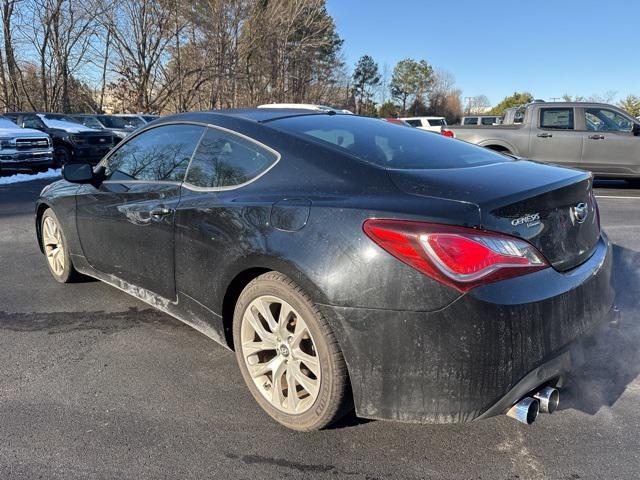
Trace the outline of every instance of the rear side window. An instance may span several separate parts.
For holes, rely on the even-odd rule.
[[[406,120],[407,123],[413,127],[422,127],[422,123],[421,120],[417,119],[412,119],[414,120]]]
[[[468,117],[464,119],[463,125],[477,125],[478,123],[478,118],[476,117]]]
[[[540,111],[540,128],[559,129],[571,130],[574,129],[574,114],[572,108],[542,108]]]
[[[213,188],[231,187],[243,184],[255,178],[265,171],[279,159],[276,154],[240,136],[215,129],[208,128],[200,143],[187,172],[185,182],[198,187]],[[338,142],[342,135],[338,132],[327,132],[327,137]]]
[[[445,119],[432,119],[428,120],[430,126],[445,126],[446,124],[447,123],[443,120]]]
[[[157,181],[182,181],[192,155],[205,129],[201,126],[184,124],[173,124],[160,126],[144,132],[128,141],[115,151],[107,160],[105,175],[107,180],[117,180],[121,181],[132,180]]]
[[[495,117],[484,117],[482,118],[481,119],[481,124],[484,125],[493,125],[495,122],[496,124],[497,118]]]
[[[311,140],[353,155],[363,160],[386,168],[397,169],[435,169],[458,168],[510,161],[511,159],[484,148],[448,138],[444,136],[373,119],[349,115],[305,115],[294,117],[282,118],[270,121],[268,125],[307,140]],[[338,143],[336,135],[329,135],[333,131],[349,132],[350,144]]]

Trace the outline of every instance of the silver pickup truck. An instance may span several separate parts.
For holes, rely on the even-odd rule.
[[[23,169],[28,169],[34,171],[44,171],[51,167],[55,166],[53,155],[53,148],[51,139],[47,134],[37,130],[18,127],[15,123],[4,117],[0,117],[0,172],[4,169],[10,170]]]
[[[505,114],[505,124],[493,126],[449,126],[441,128],[443,134],[498,151],[539,161],[580,168],[591,171],[597,176],[626,179],[634,183],[640,183],[640,122],[621,109],[607,104],[575,102],[547,102],[535,101]]]

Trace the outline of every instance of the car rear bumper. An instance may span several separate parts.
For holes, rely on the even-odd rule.
[[[501,413],[525,394],[542,384],[558,382],[571,367],[571,349],[580,342],[580,337],[613,313],[614,292],[611,284],[612,252],[609,241],[603,234],[592,257],[576,268],[562,273],[550,268],[531,274],[476,288],[441,310],[430,312],[417,312],[320,306],[336,332],[348,366],[357,412],[361,417],[425,423],[466,422]]]

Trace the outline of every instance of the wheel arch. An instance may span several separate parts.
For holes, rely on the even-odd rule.
[[[499,140],[486,140],[478,145],[489,149],[500,152],[504,152],[518,155],[517,149],[515,149],[513,145],[505,141]]]
[[[252,260],[249,266],[243,262],[243,266],[236,269],[227,276],[228,280],[222,298],[221,310],[225,342],[230,349],[234,351],[233,332],[233,315],[238,298],[246,286],[253,280],[263,274],[274,271],[283,274],[292,280],[310,296],[314,303],[324,304],[328,302],[326,296],[311,278],[297,266],[283,260],[271,258],[264,258],[259,260]]]
[[[35,223],[36,233],[38,244],[40,251],[44,254],[42,243],[42,217],[44,213],[47,209],[52,208],[50,205],[45,202],[39,202],[36,207],[35,219]]]

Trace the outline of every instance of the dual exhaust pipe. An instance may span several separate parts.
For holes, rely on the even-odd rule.
[[[553,413],[557,408],[559,404],[559,390],[548,386],[536,392],[532,397],[525,397],[513,406],[507,411],[506,415],[522,423],[530,425],[534,423],[539,413]]]

